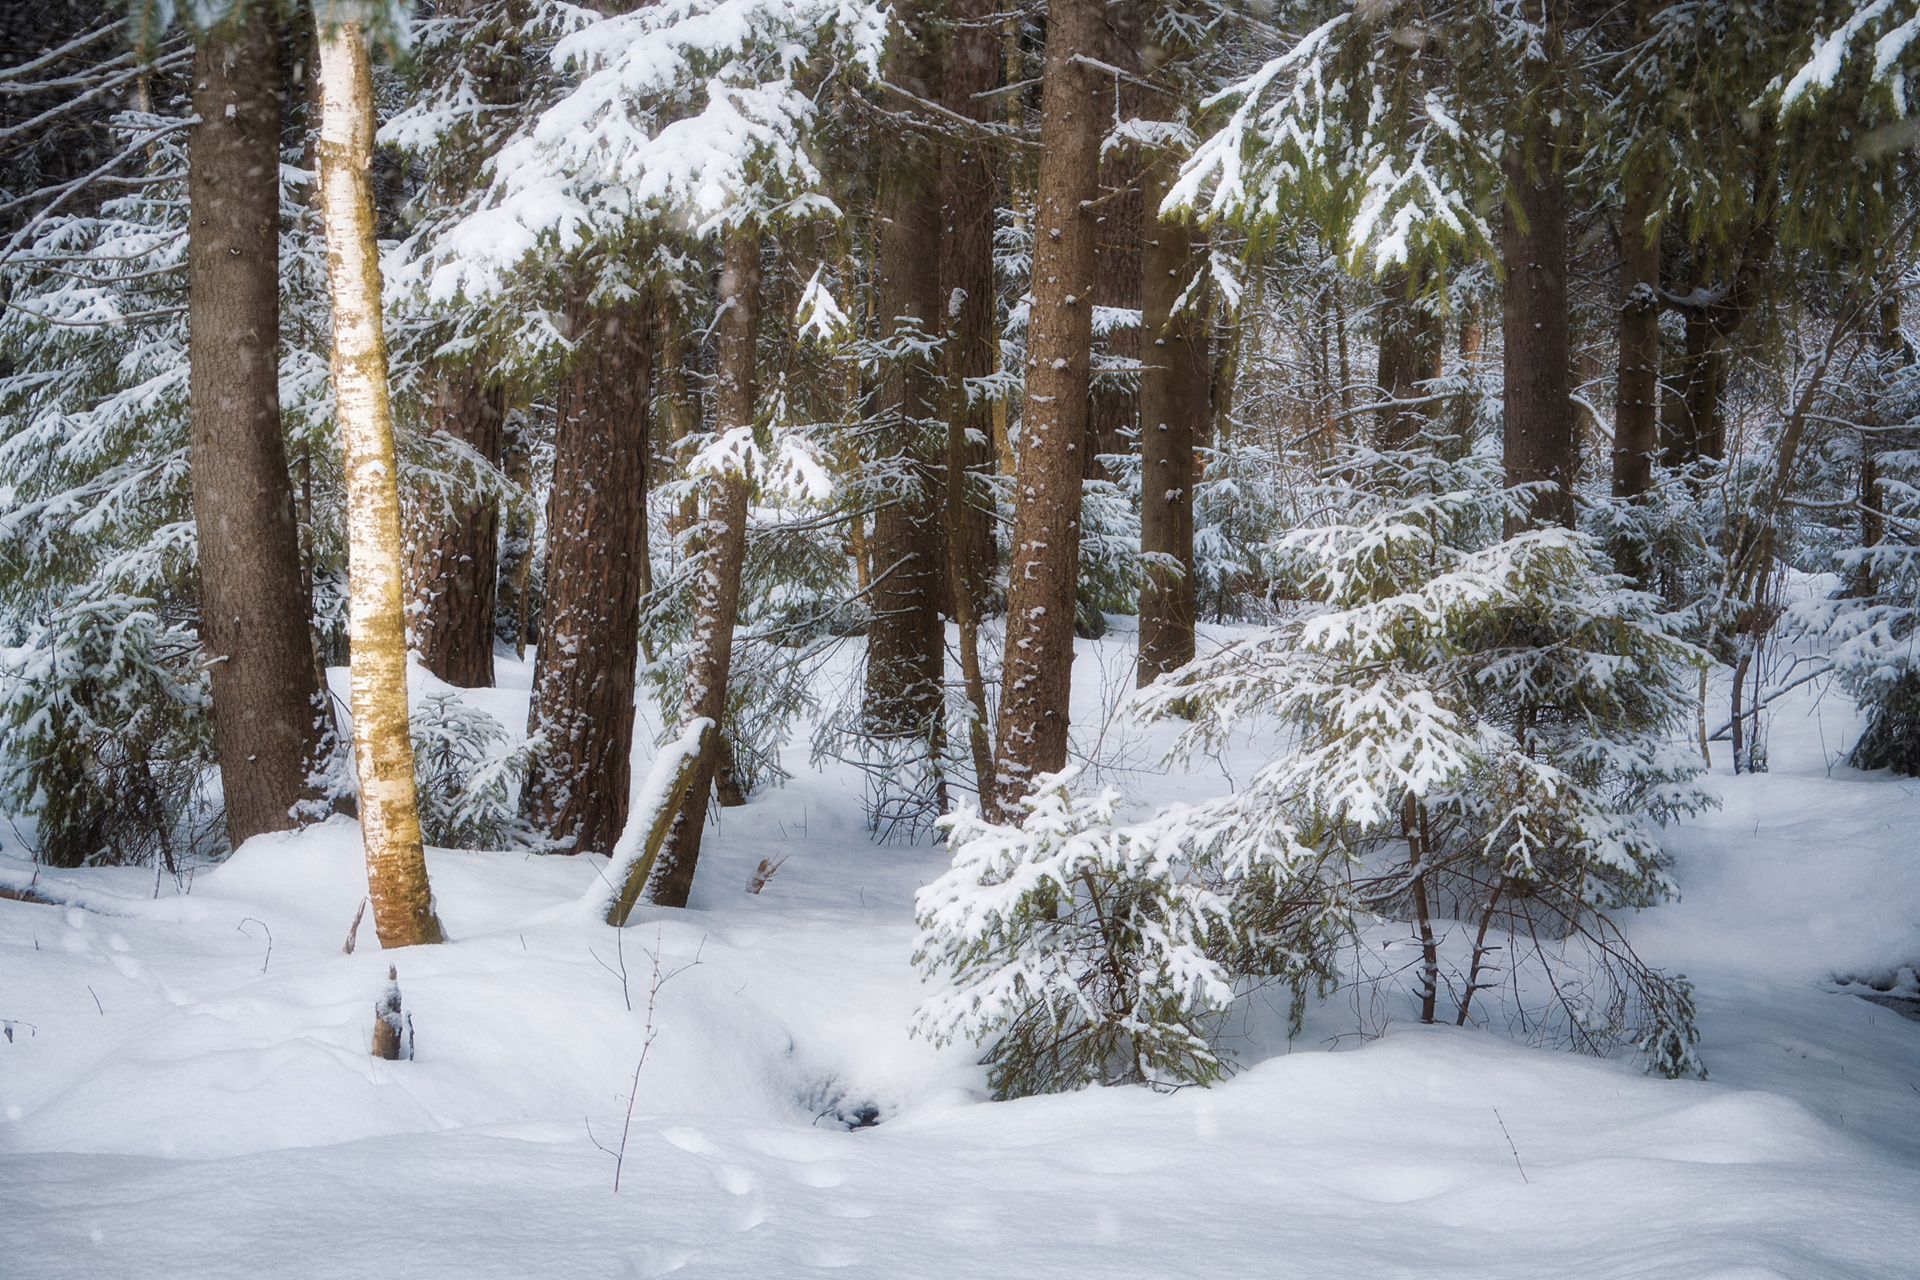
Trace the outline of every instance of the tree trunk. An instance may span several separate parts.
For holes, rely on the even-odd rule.
[[[707,502],[705,521],[696,538],[696,553],[702,557],[696,589],[696,617],[686,685],[685,721],[707,719],[724,726],[734,627],[738,615],[749,497],[748,477],[733,470],[706,476]],[[717,362],[713,389],[714,429],[719,436],[753,427],[756,416],[755,368],[761,271],[758,229],[738,226],[727,233],[720,287]],[[718,734],[701,753],[699,765],[648,882],[647,899],[660,906],[685,907],[693,882],[718,759]]]
[[[321,194],[334,329],[332,368],[347,487],[351,696],[362,830],[376,929],[383,948],[442,941],[428,880],[416,803],[413,754],[409,735],[401,528],[372,192],[368,174],[375,124],[368,51],[357,23],[329,27],[322,7],[319,45]]]
[[[1571,402],[1571,372],[1567,268],[1567,220],[1563,174],[1559,171],[1553,129],[1542,111],[1506,156],[1507,201],[1501,245],[1506,274],[1504,286],[1504,459],[1507,486],[1546,481],[1553,487],[1531,499],[1527,517],[1508,520],[1509,535],[1521,528],[1573,524],[1576,438]]]
[[[1145,357],[1139,392],[1141,419],[1141,552],[1147,560],[1140,591],[1137,683],[1143,686],[1191,661],[1195,652],[1194,520],[1193,516],[1194,442],[1207,410],[1208,380],[1202,344],[1194,340],[1206,325],[1205,307],[1191,303],[1178,316],[1172,312],[1196,267],[1192,231],[1186,222],[1155,219],[1148,223],[1141,254],[1141,293]],[[1155,155],[1145,169],[1144,204],[1150,215],[1158,210],[1177,163],[1172,156]],[[1164,557],[1175,564],[1156,563],[1153,557]]]
[[[1055,0],[1047,29],[1028,344],[1022,429],[1015,481],[1016,505],[994,791],[1001,814],[1013,817],[1015,801],[1029,793],[1036,775],[1065,766],[1081,509],[1081,457],[1087,429],[1095,228],[1088,207],[1098,193],[1098,152],[1107,124],[1104,93],[1108,80],[1081,60],[1098,60],[1105,36],[1104,7],[1098,0]]]
[[[1382,281],[1380,340],[1376,380],[1386,402],[1377,416],[1379,446],[1388,450],[1405,449],[1432,417],[1426,406],[1412,403],[1426,394],[1426,381],[1439,376],[1443,341],[1439,318],[1420,296],[1425,271],[1402,268],[1389,272]]]
[[[1612,452],[1612,492],[1616,498],[1637,499],[1650,489],[1652,458],[1658,447],[1660,347],[1659,267],[1660,263],[1658,181],[1656,173],[1636,168],[1626,175],[1619,245],[1621,261],[1614,446]]]
[[[927,345],[944,332],[938,297],[939,211],[936,200],[937,159],[926,139],[910,129],[893,136],[883,173],[878,228],[878,333],[894,349],[882,373],[877,457],[870,464],[888,492],[874,516],[871,543],[874,576],[863,711],[865,731],[878,738],[936,740],[941,713],[944,647],[940,615],[945,573],[940,488],[934,463],[942,405]],[[888,61],[888,79],[922,99],[931,98],[931,66],[917,44],[922,15],[916,5],[901,11],[907,30],[897,32]]]
[[[651,314],[644,301],[628,301],[591,315],[577,303],[575,366],[564,376],[557,394],[554,474],[547,515],[546,571],[528,731],[544,738],[545,749],[527,781],[522,809],[538,829],[575,851],[610,850],[625,825],[630,775],[645,508],[642,500],[652,359]]]
[[[976,402],[966,395],[966,380],[989,377],[998,367],[995,276],[992,257],[995,187],[990,151],[976,139],[946,143],[941,153],[942,233],[940,239],[940,297],[946,309],[945,377],[949,380],[948,405],[960,414],[960,457],[967,473],[993,471],[996,440],[1004,438],[1004,423],[996,431],[995,415],[1005,402]],[[990,0],[956,0],[944,68],[943,96],[948,109],[974,120],[987,121],[995,108],[993,100],[980,97],[1001,84],[1002,38],[992,21],[999,8]],[[963,475],[947,485],[949,536],[957,540],[948,591],[968,590],[975,618],[985,607],[997,554],[990,521],[991,500]],[[950,602],[951,611],[957,620],[962,610]]]
[[[408,557],[409,638],[427,668],[442,680],[459,687],[487,687],[493,684],[493,629],[497,584],[498,505],[488,500],[461,510],[447,511],[436,496],[423,494]],[[497,382],[484,386],[471,371],[442,373],[433,386],[432,429],[466,444],[490,463],[501,463],[506,389]]]
[[[191,221],[189,264],[191,471],[202,610],[201,634],[212,685],[212,721],[230,838],[235,845],[256,834],[290,828],[293,808],[309,796],[324,711],[309,625],[312,604],[306,591],[278,397],[279,70],[271,8],[256,6],[201,38],[195,57],[189,186]]]

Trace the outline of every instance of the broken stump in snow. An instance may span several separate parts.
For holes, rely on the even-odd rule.
[[[375,1006],[376,1018],[374,1026],[371,1052],[373,1056],[388,1060],[411,1060],[413,1056],[413,1041],[410,1017],[403,1012],[401,995],[397,982],[397,967],[389,966],[389,985]]]

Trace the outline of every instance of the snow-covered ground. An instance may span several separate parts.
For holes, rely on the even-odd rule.
[[[1833,988],[1834,973],[1872,973],[1920,958],[1920,784],[1830,766],[1854,730],[1851,708],[1809,685],[1775,716],[1771,774],[1711,779],[1725,807],[1673,833],[1682,902],[1645,913],[1629,929],[1645,956],[1696,980],[1709,1082],[1650,1080],[1635,1065],[1522,1047],[1491,1031],[1417,1027],[1397,995],[1357,1024],[1351,1004],[1330,1002],[1293,1044],[1250,1032],[1233,1080],[1168,1096],[1127,1088],[993,1104],[967,1048],[936,1051],[904,1031],[921,989],[910,963],[913,892],[945,865],[940,849],[872,843],[852,770],[809,771],[804,742],[789,748],[794,783],[720,816],[688,912],[642,909],[624,934],[585,920],[576,906],[606,860],[434,851],[430,871],[452,945],[381,954],[366,922],[350,957],[341,946],[365,888],[355,827],[346,821],[255,843],[157,899],[150,871],[42,872],[41,880],[91,909],[0,901],[0,1189],[1,1277],[566,1276],[1019,1276],[1906,1277],[1918,1273],[1908,1222],[1920,1190],[1920,1024]],[[1099,709],[1126,686],[1130,634],[1083,646],[1077,682],[1083,733],[1142,802],[1187,798],[1225,785],[1211,765],[1171,778],[1157,769],[1157,742]],[[390,1064],[367,1056],[373,1004],[392,962],[415,1024],[418,1060]],[[510,724],[524,722],[526,670],[509,667],[481,705]],[[614,1159],[647,1026],[654,954],[663,970],[616,1195]],[[743,891],[753,867],[769,854],[788,860],[761,896]],[[9,836],[0,884],[33,873]]]

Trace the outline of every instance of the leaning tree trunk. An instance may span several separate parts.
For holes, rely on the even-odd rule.
[[[410,640],[426,667],[446,683],[462,687],[485,687],[493,684],[493,641],[500,511],[492,499],[448,511],[437,495],[421,494],[422,512],[415,518],[407,565]],[[485,386],[467,370],[442,374],[433,387],[431,410],[433,430],[466,444],[487,461],[498,465],[502,459],[505,388],[498,381]]]
[[[1641,499],[1650,489],[1652,458],[1658,448],[1660,348],[1659,266],[1660,254],[1657,174],[1645,168],[1634,168],[1626,176],[1619,243],[1621,262],[1614,445],[1612,452],[1612,492],[1616,498]]]
[[[278,397],[279,72],[272,9],[256,6],[201,37],[195,58],[189,180],[189,270],[191,473],[202,608],[201,635],[211,682],[213,732],[231,841],[293,826],[293,808],[309,795],[324,710],[308,621],[312,611],[304,580]]]
[[[1009,819],[1039,774],[1062,769],[1066,760],[1081,509],[1081,454],[1086,442],[1095,228],[1090,207],[1098,192],[1099,145],[1106,131],[1106,78],[1092,67],[1105,46],[1104,5],[1097,0],[1056,0],[1049,17],[1042,84],[1043,101],[1023,418],[1015,481],[1016,504],[994,786],[998,811]]]
[[[739,607],[750,494],[747,476],[731,469],[706,476],[707,506],[704,526],[696,532],[694,553],[701,558],[696,588],[694,631],[686,681],[685,722],[705,719],[724,726],[733,637]],[[721,436],[753,428],[756,416],[755,364],[761,277],[760,240],[757,228],[737,227],[727,233],[720,287],[716,367],[712,393],[715,433]],[[696,869],[717,766],[720,734],[707,739],[687,792],[648,880],[647,898],[656,905],[685,907]]]
[[[1177,314],[1174,309],[1196,268],[1192,231],[1184,221],[1161,221],[1155,216],[1173,175],[1175,159],[1156,154],[1147,166],[1144,193],[1148,217],[1141,258],[1144,362],[1139,391],[1141,422],[1141,552],[1146,565],[1140,589],[1137,682],[1143,686],[1193,660],[1195,647],[1194,516],[1193,510],[1194,446],[1209,406],[1204,337],[1206,307],[1191,303]]]
[[[1504,459],[1507,486],[1546,481],[1552,487],[1530,499],[1526,517],[1508,519],[1509,535],[1521,528],[1573,524],[1576,438],[1571,402],[1571,365],[1567,276],[1567,223],[1564,176],[1559,170],[1553,128],[1543,113],[1529,124],[1505,159],[1509,198],[1500,242],[1506,273],[1503,296],[1504,335]]]
[[[525,788],[522,810],[535,827],[573,851],[610,851],[626,823],[634,714],[645,509],[642,499],[652,358],[652,318],[644,301],[628,301],[593,314],[578,305],[575,365],[563,378],[557,396],[554,472],[547,513],[546,568],[528,728],[546,744]]]
[[[361,822],[376,929],[383,948],[442,941],[427,876],[417,809],[408,716],[401,529],[372,192],[369,175],[375,121],[370,70],[363,34],[354,22],[328,26],[326,5],[315,12],[320,28],[319,52],[321,206],[326,240],[334,335],[332,369],[347,488],[351,697]]]
[[[895,349],[882,373],[878,454],[870,463],[888,492],[875,513],[871,545],[875,576],[862,718],[866,732],[877,738],[937,742],[941,714],[944,649],[940,612],[944,583],[942,499],[935,466],[941,403],[926,345],[943,331],[938,295],[939,233],[935,155],[927,139],[908,129],[892,138],[883,174],[878,228],[878,331]],[[888,63],[888,80],[924,100],[933,96],[931,68],[912,31],[922,17],[916,5],[905,8]]]

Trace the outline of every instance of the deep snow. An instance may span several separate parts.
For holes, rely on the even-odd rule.
[[[263,838],[158,899],[150,871],[41,872],[40,881],[92,909],[0,901],[0,1127],[0,1277],[619,1276],[1043,1276],[1902,1277],[1917,1274],[1908,1224],[1920,1187],[1920,1024],[1834,988],[1834,974],[1879,972],[1920,958],[1920,784],[1831,766],[1854,730],[1850,707],[1809,685],[1775,715],[1771,774],[1711,777],[1725,807],[1672,833],[1683,901],[1644,913],[1629,930],[1645,956],[1697,981],[1709,1082],[1650,1080],[1635,1065],[1524,1047],[1492,1031],[1417,1027],[1399,994],[1378,1003],[1329,1002],[1289,1046],[1261,1010],[1248,1020],[1239,1075],[1219,1087],[1164,1096],[1129,1088],[992,1104],[971,1052],[909,1040],[913,892],[945,866],[940,849],[872,843],[852,770],[810,771],[803,741],[788,748],[794,783],[719,817],[687,912],[642,908],[619,936],[577,908],[607,860],[433,851],[429,867],[452,945],[382,954],[366,921],[353,956],[340,948],[364,889],[356,827],[342,818],[294,837]],[[1082,740],[1144,804],[1221,788],[1221,770],[1159,771],[1158,740],[1102,709],[1125,689],[1131,634],[1082,645],[1076,685]],[[392,961],[416,1029],[419,1060],[389,1064],[367,1056],[373,1005]],[[673,976],[661,987],[617,1197],[612,1159],[646,1022],[652,951]],[[507,724],[524,722],[526,670],[503,663],[503,687],[475,699]],[[762,895],[743,892],[753,867],[768,854],[789,858]],[[9,836],[0,885],[33,874]],[[637,765],[652,753],[643,710]]]

